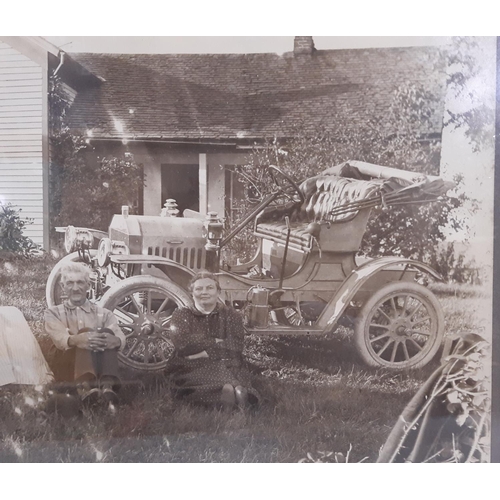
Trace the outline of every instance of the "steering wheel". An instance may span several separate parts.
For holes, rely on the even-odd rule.
[[[290,176],[274,165],[270,165],[268,168],[268,172],[273,182],[277,188],[287,199],[291,201],[297,201],[292,198],[293,191],[299,196],[301,203],[304,203],[305,199],[304,195],[297,184]],[[283,185],[283,180],[286,181],[284,182],[289,185]],[[280,184],[280,179],[282,179],[282,181]],[[293,190],[291,192],[291,187]]]
[[[281,193],[289,200],[295,203],[297,201],[292,197],[293,191],[299,196],[301,203],[305,203],[305,198],[299,187],[290,176],[281,171],[280,169],[275,166],[271,165],[266,169],[277,189],[266,196],[249,214],[245,215],[233,230],[221,240],[220,247],[224,246],[263,210],[275,201]],[[280,178],[284,180],[287,185],[283,185],[279,181]]]

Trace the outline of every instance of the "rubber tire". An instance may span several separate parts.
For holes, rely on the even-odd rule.
[[[178,306],[188,307],[193,305],[193,301],[190,295],[183,289],[174,283],[165,279],[149,276],[144,276],[135,276],[125,279],[118,284],[110,288],[102,297],[98,303],[99,306],[113,311],[116,306],[120,303],[123,297],[131,293],[138,292],[145,287],[162,292],[166,292],[177,302]],[[163,370],[167,363],[159,364],[152,366],[146,366],[142,363],[131,360],[119,352],[118,358],[122,365],[126,367],[148,372]]]
[[[367,365],[373,367],[399,370],[420,368],[431,362],[438,353],[443,342],[445,321],[443,311],[439,302],[433,293],[423,286],[412,282],[394,282],[386,285],[376,292],[373,296],[369,298],[361,308],[355,320],[354,331],[354,342],[357,353],[360,359]],[[366,340],[366,324],[380,303],[388,299],[391,294],[397,295],[397,292],[404,293],[411,293],[417,296],[426,306],[430,314],[434,314],[437,327],[434,338],[429,340],[430,344],[426,351],[425,355],[420,359],[416,356],[417,360],[412,362],[411,359],[403,365],[402,363],[393,363],[379,358],[368,348]]]
[[[52,270],[49,275],[46,286],[46,301],[49,308],[60,304],[61,302],[58,297],[57,293],[57,289],[60,288],[60,269],[71,262],[83,262],[78,252],[74,252],[67,255],[59,261],[57,263]],[[97,250],[89,250],[91,257],[95,257]]]

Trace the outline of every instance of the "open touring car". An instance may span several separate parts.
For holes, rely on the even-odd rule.
[[[173,309],[193,303],[187,288],[189,280],[197,270],[207,269],[218,274],[222,291],[221,300],[245,313],[248,334],[265,335],[322,335],[331,332],[346,319],[350,319],[354,329],[354,343],[361,359],[370,366],[392,368],[414,368],[424,366],[435,356],[442,342],[444,330],[444,316],[439,302],[429,289],[416,282],[417,273],[425,273],[440,281],[440,276],[426,264],[399,257],[384,257],[358,262],[356,258],[372,207],[431,202],[444,195],[453,186],[440,178],[349,160],[299,184],[275,166],[267,168],[274,190],[226,235],[222,220],[214,213],[204,215],[188,210],[178,217],[173,203],[158,216],[128,215],[128,206],[112,219],[108,234],[91,229],[68,226],[65,230],[65,246],[69,253],[52,270],[47,285],[47,301],[50,307],[64,300],[60,284],[60,269],[67,261],[82,261],[92,267],[90,299],[115,312],[128,343],[119,355],[123,365],[140,370],[160,370],[166,367],[173,351],[169,336],[169,324]],[[256,256],[248,262],[233,266],[221,265],[221,249],[248,224],[252,224],[259,246]]]

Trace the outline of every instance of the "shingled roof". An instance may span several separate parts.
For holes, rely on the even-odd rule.
[[[69,114],[71,128],[92,131],[92,137],[111,138],[194,140],[250,139],[277,136],[285,137],[293,134],[295,126],[299,123],[313,130],[319,124],[333,129],[341,125],[338,116],[348,116],[352,125],[358,123],[374,113],[382,114],[388,111],[397,87],[406,82],[420,83],[443,99],[429,122],[423,125],[423,134],[441,134],[444,100],[444,62],[440,51],[435,47],[364,49],[316,51],[311,55],[278,54],[140,54],[101,54],[87,53],[71,54],[72,58],[104,81],[79,92]]]

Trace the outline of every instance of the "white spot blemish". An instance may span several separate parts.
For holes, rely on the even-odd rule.
[[[24,402],[25,400],[25,404],[32,407],[35,406],[35,401],[30,397],[25,397]]]
[[[115,118],[113,118],[113,124],[115,128],[115,129],[118,133],[123,134],[124,132],[124,130],[123,123]]]

